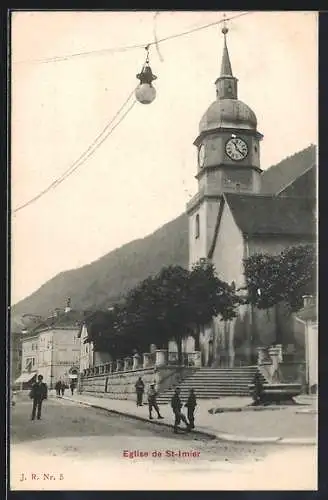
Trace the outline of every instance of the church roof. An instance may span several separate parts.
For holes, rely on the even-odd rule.
[[[309,147],[298,152],[291,156],[286,158],[277,164],[264,171],[261,176],[261,194],[277,194],[299,177],[305,173],[309,169],[316,164],[316,145],[310,145]]]
[[[264,235],[315,236],[316,232],[316,227],[314,215],[315,200],[303,197],[280,197],[257,195],[244,195],[237,193],[225,193],[224,197],[231,211],[237,225],[244,234],[251,235]]]

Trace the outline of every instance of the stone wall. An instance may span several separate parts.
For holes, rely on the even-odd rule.
[[[97,393],[97,395],[102,395],[112,399],[122,399],[135,400],[135,383],[140,376],[145,384],[145,392],[147,392],[151,383],[155,383],[158,392],[162,392],[170,387],[178,384],[188,375],[192,373],[195,369],[186,367],[152,367],[150,368],[133,370],[129,371],[125,371],[109,374],[104,374],[80,378],[79,392],[84,393]]]

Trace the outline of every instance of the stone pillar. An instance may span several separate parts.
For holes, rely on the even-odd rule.
[[[141,358],[139,354],[137,352],[135,355],[134,353],[133,360],[133,364],[132,369],[135,370],[139,368],[140,364],[140,358]]]
[[[266,356],[266,348],[264,347],[258,347],[257,350],[257,363],[259,366],[262,365],[265,360]]]
[[[150,366],[151,362],[151,354],[149,353],[143,353],[143,368],[146,368]]]
[[[131,359],[130,357],[126,357],[125,359],[124,357],[124,371],[129,371],[131,368]]]
[[[113,362],[109,362],[108,365],[108,372],[109,374],[113,372]]]
[[[201,352],[199,351],[195,351],[193,354],[193,363],[195,367],[201,367]]]
[[[116,371],[121,371],[122,369],[123,363],[121,359],[117,359],[116,362]]]
[[[282,344],[281,346],[280,344],[275,346],[271,346],[268,351],[270,357],[272,362],[271,369],[271,373],[272,381],[275,382],[275,381],[279,381],[279,372],[278,374],[279,365],[282,361]]]
[[[167,350],[165,349],[157,349],[156,352],[156,358],[155,365],[158,366],[166,366],[167,364]]]

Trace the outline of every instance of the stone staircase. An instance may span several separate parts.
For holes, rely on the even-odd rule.
[[[200,368],[191,375],[186,378],[178,385],[181,390],[181,395],[182,401],[186,401],[190,387],[194,389],[198,399],[215,399],[226,396],[249,396],[249,386],[253,381],[254,376],[257,370],[257,366],[242,366],[244,367],[226,368]],[[159,404],[165,404],[169,403],[176,386],[172,387],[159,394],[157,399]],[[261,374],[263,382],[267,382],[262,374]]]

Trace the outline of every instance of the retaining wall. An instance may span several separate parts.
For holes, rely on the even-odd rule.
[[[135,383],[140,376],[145,384],[145,392],[147,392],[151,383],[155,383],[157,391],[160,393],[171,387],[178,385],[186,376],[191,375],[195,370],[195,368],[183,367],[151,367],[153,368],[140,369],[110,374],[104,374],[80,378],[79,389],[79,393],[96,393],[112,399],[122,399],[135,400]]]

